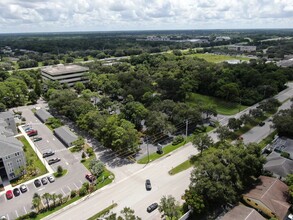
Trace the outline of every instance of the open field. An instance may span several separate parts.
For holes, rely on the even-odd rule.
[[[227,115],[233,115],[247,108],[247,106],[240,105],[236,103],[232,103],[216,98],[208,96],[195,93],[190,93],[188,99],[187,98],[187,103],[192,104],[214,105],[216,106],[216,111],[217,109],[218,114]]]
[[[250,59],[251,58],[236,56],[221,55],[217,55],[208,53],[197,53],[199,54],[194,54],[188,55],[186,56],[190,56],[200,58],[206,60],[207,62],[218,63],[229,60],[236,60],[234,59],[245,61],[249,61]]]

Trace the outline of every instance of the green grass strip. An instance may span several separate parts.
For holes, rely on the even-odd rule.
[[[174,175],[178,173],[188,169],[188,168],[192,167],[192,162],[191,164],[190,160],[186,160],[188,161],[185,161],[177,166],[171,169],[169,172],[170,175]]]
[[[91,217],[86,220],[96,220],[100,217],[104,216],[104,215],[109,213],[110,210],[117,206],[117,203],[115,203],[111,205],[101,211],[97,213]]]

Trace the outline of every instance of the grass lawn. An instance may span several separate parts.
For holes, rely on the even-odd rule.
[[[171,175],[174,175],[185,170],[186,170],[192,166],[192,164],[190,160],[188,160],[180,164],[174,168],[169,171],[170,176]]]
[[[82,160],[82,164],[89,170],[89,165],[91,160],[96,159],[96,157],[94,153],[93,155],[84,160]]]
[[[112,209],[117,206],[117,203],[115,203],[111,205],[101,211],[89,218],[86,220],[95,220],[99,218],[100,217],[104,216],[104,215],[109,213],[111,209]]]
[[[228,115],[233,115],[247,108],[247,106],[240,105],[236,103],[233,103],[222,100],[217,98],[199,94],[195,93],[190,93],[189,95],[188,93],[187,103],[188,103],[192,105],[193,104],[214,105],[217,106],[216,109],[219,114]]]
[[[200,53],[196,54],[187,55],[185,56],[190,56],[200,58],[206,60],[207,62],[218,63],[228,60],[232,60],[235,59],[245,61],[249,61],[250,59],[251,58],[243,57],[233,56],[223,55],[207,54],[203,53]]]
[[[47,170],[46,168],[40,160],[28,142],[25,138],[24,136],[18,138],[24,145],[24,149],[26,160],[27,161],[31,161],[32,163],[31,167],[37,168],[38,170],[37,174],[33,176],[29,175],[28,174],[21,177],[17,180],[15,180],[11,182],[12,186],[14,186],[20,184],[29,180],[45,174],[46,172],[47,174]]]
[[[156,153],[156,152],[149,155],[149,162],[150,162],[157,159],[162,157],[171,152],[179,148],[185,144],[189,142],[191,137],[189,136],[186,140],[176,145],[171,145],[173,144],[167,145],[167,146],[163,148],[163,153],[161,154]],[[142,158],[137,161],[137,163],[142,164],[147,164],[148,162],[148,156],[146,156]]]
[[[67,174],[68,170],[67,172],[67,169],[63,169],[62,173],[60,174],[58,174],[58,172],[53,173],[54,177],[59,178]]]

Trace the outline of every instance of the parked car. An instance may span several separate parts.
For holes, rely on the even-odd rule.
[[[261,127],[265,125],[265,122],[261,122],[260,121],[259,126],[261,126]]]
[[[16,197],[20,195],[20,190],[18,188],[14,188],[13,191],[14,196]]]
[[[149,213],[153,211],[158,207],[158,203],[155,203],[151,204],[151,205],[147,207],[147,212],[149,212]]]
[[[58,158],[53,158],[55,159],[50,159],[48,162],[49,166],[50,165],[58,162],[62,159]]]
[[[31,130],[27,132],[27,134],[29,137],[38,135],[38,131],[36,130]]]
[[[48,176],[47,178],[49,181],[51,183],[55,181],[55,178],[52,176]]]
[[[23,193],[27,191],[27,189],[26,185],[22,184],[20,187],[20,191]]]
[[[96,177],[94,175],[90,174],[86,174],[85,177],[89,182],[91,182],[95,181]]]
[[[34,182],[34,183],[36,187],[40,187],[41,185],[41,181],[38,179],[37,178]]]
[[[42,137],[33,137],[33,141],[36,142],[42,140]]]
[[[48,183],[46,176],[45,178],[44,176],[41,180],[42,184],[45,185]]]
[[[151,183],[149,179],[147,179],[145,183],[146,190],[148,191],[152,189]]]
[[[34,129],[30,128],[32,127],[27,127],[24,129],[26,133]]]
[[[51,156],[55,154],[54,152],[50,150],[50,151],[43,153],[43,158]]]
[[[8,190],[6,193],[6,198],[8,199],[12,199],[13,197],[13,195],[12,190]]]

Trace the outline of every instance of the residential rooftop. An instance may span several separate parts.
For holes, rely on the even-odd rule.
[[[265,218],[261,215],[254,209],[243,205],[238,205],[232,209],[221,218],[221,220],[237,220],[265,220]]]

